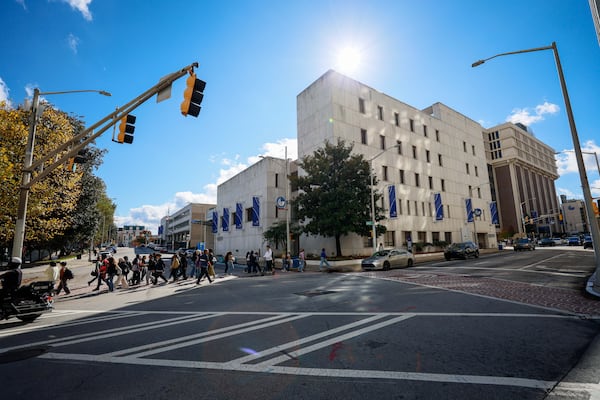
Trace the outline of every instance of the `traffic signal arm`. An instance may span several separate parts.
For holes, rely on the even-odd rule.
[[[49,165],[43,167],[43,171],[37,174],[26,184],[21,187],[28,188],[41,180],[47,175],[76,155],[83,148],[103,134],[107,130],[129,114],[138,107],[156,94],[171,86],[173,82],[189,73],[199,66],[197,62],[168,75],[157,84],[123,106],[107,115],[103,118],[46,155],[34,161],[28,169],[29,173],[37,170],[47,162],[54,159],[59,154],[66,151],[66,153],[59,158],[55,160]]]

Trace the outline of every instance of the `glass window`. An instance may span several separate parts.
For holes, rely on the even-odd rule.
[[[361,144],[367,145],[367,130],[365,129],[361,129]]]
[[[361,114],[365,114],[366,113],[365,108],[365,100],[363,98],[359,98],[359,111]]]
[[[385,145],[385,136],[381,135],[380,136],[380,146],[381,150],[385,150],[386,146]]]
[[[396,112],[394,113],[395,125],[399,127],[400,125],[399,113]]]
[[[378,106],[378,116],[379,120],[382,120],[383,122],[384,118],[383,112],[383,108],[382,106]]]
[[[399,178],[400,184],[405,184],[405,174],[404,170],[399,170]]]
[[[414,121],[413,119],[409,119],[410,131],[413,132],[414,132]]]

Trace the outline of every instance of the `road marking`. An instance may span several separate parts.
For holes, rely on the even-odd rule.
[[[535,267],[535,266],[546,262],[552,260],[556,258],[559,258],[563,256],[563,254],[559,254],[554,256],[546,258],[535,263],[523,266],[523,267],[518,268],[519,270],[523,270],[528,268]]]

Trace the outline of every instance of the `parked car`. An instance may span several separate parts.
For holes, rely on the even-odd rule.
[[[555,245],[566,245],[567,243],[566,239],[555,237],[553,237],[552,240],[553,240]]]
[[[530,239],[526,238],[521,238],[516,241],[513,247],[514,247],[514,251],[528,250],[532,251],[535,250],[535,245]]]
[[[539,246],[553,246],[555,245],[555,241],[551,238],[542,238],[538,243]]]
[[[392,268],[405,267],[410,267],[414,265],[415,259],[413,254],[405,249],[385,249],[376,252],[371,256],[362,260],[361,265],[363,270],[370,270],[377,269],[388,270]]]
[[[584,249],[591,248],[593,249],[593,244],[591,236],[585,236],[584,239],[583,243],[583,247]]]
[[[444,251],[444,256],[446,260],[450,260],[454,258],[466,259],[470,257],[479,258],[479,251],[478,247],[475,243],[471,242],[461,242],[459,243],[453,243],[447,247]]]
[[[567,244],[570,246],[577,246],[581,245],[581,242],[579,237],[577,236],[572,236],[567,238]]]

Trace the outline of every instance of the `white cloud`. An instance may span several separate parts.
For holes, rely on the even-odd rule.
[[[180,209],[189,203],[217,204],[217,189],[218,185],[226,181],[244,170],[249,166],[259,161],[261,156],[268,156],[284,158],[285,154],[285,148],[287,145],[288,158],[297,159],[297,139],[283,139],[275,143],[266,143],[262,146],[263,154],[249,157],[245,162],[239,160],[239,155],[235,155],[232,159],[224,157],[218,158],[225,168],[220,169],[218,178],[215,183],[211,183],[204,186],[203,193],[193,193],[189,191],[181,192],[176,192],[171,200],[159,205],[143,205],[129,210],[129,215],[121,216],[115,216],[115,222],[117,226],[130,225],[139,225],[144,226],[155,234],[157,233],[161,218]]]
[[[544,116],[550,114],[550,115],[558,113],[560,109],[558,105],[546,102],[535,107],[532,115],[532,110],[528,108],[517,108],[513,109],[510,115],[506,119],[507,122],[516,123],[521,123],[527,126],[529,126],[540,121],[544,120]]]
[[[0,102],[5,101],[8,107],[12,107],[9,98],[9,92],[10,90],[4,81],[0,77]]]
[[[22,6],[25,11],[27,11],[27,6],[26,8],[25,0],[16,0],[16,2]]]
[[[78,37],[71,33],[69,33],[66,40],[69,47],[73,52],[75,54],[77,54],[80,41]]]
[[[74,9],[81,12],[85,20],[91,21],[92,19],[92,15],[89,9],[89,6],[92,2],[92,0],[64,0],[62,1],[68,4]]]
[[[576,158],[573,149],[564,149],[557,154],[556,157],[558,170],[558,174],[561,176],[565,174],[574,173],[578,173],[579,170],[577,164]],[[595,153],[600,159],[600,145],[596,144],[593,140],[585,142],[581,148],[585,166],[587,173],[599,174]]]

